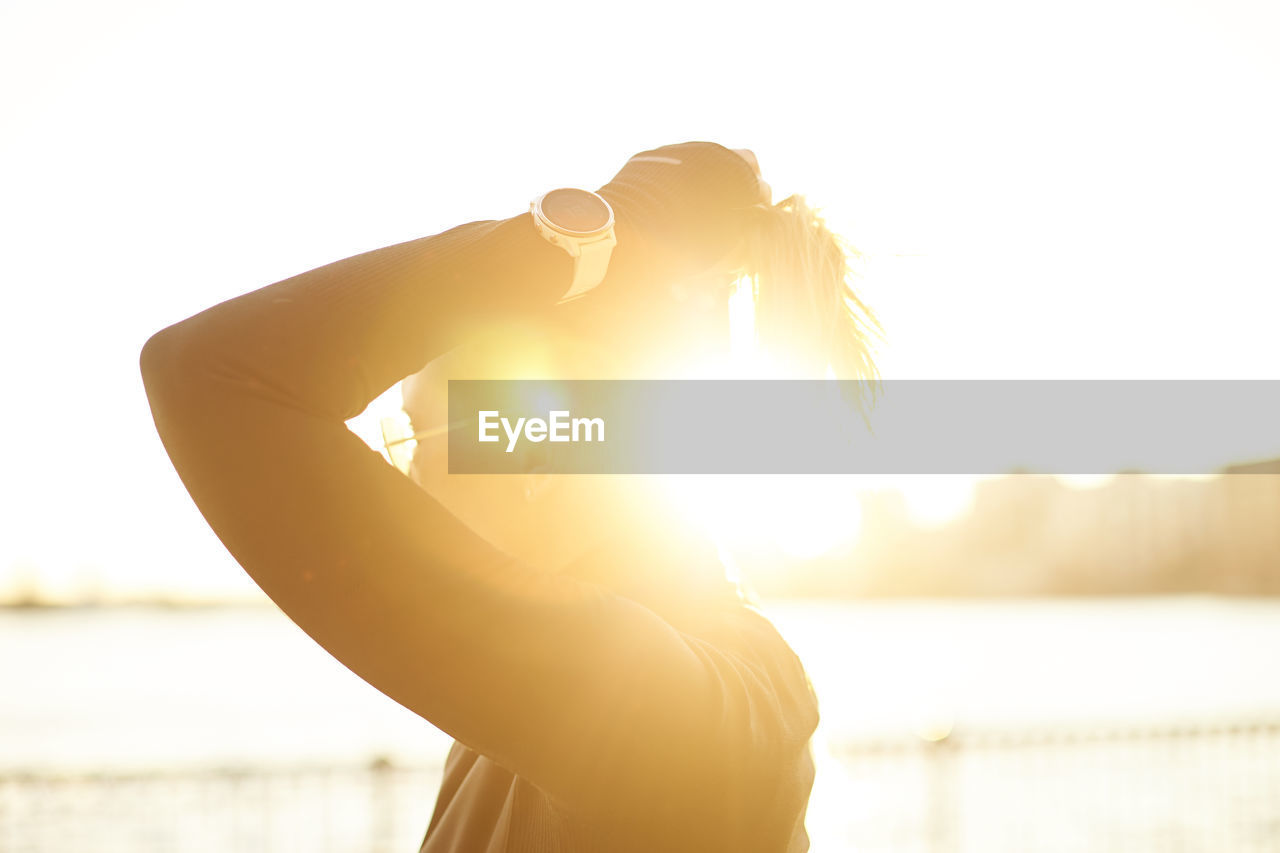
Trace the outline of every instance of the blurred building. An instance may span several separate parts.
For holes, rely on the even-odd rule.
[[[856,545],[840,553],[786,567],[786,571],[748,573],[762,593],[806,595],[966,595],[1115,594],[1194,592],[1237,594],[1280,594],[1280,459],[1229,468],[1214,476],[1182,477],[1121,473],[1092,488],[1074,487],[1048,475],[1016,474],[978,483],[970,511],[942,527],[923,527],[913,523],[902,495],[889,488],[863,494],[861,532]],[[759,561],[786,559],[779,554],[759,555]]]

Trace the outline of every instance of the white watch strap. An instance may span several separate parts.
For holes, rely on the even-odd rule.
[[[557,304],[561,304],[577,299],[599,285],[605,276],[616,240],[613,234],[609,233],[606,238],[581,245],[579,254],[574,258],[574,277],[569,289]]]

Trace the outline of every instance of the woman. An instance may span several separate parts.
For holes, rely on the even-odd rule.
[[[572,260],[538,234],[528,212],[502,220],[472,222],[438,234],[347,258],[219,304],[153,335],[141,352],[141,370],[158,431],[182,480],[211,527],[252,578],[313,639],[368,682],[456,739],[422,851],[806,850],[804,815],[813,775],[808,741],[818,721],[816,702],[800,662],[770,624],[725,580],[713,549],[624,478],[468,477],[447,474],[439,441],[422,440],[410,480],[344,425],[394,383],[414,373],[417,429],[442,418],[426,388],[446,374],[485,372],[493,329],[524,330],[542,340],[567,336],[613,352],[625,371],[649,354],[682,357],[724,337],[726,284],[749,260],[758,229],[773,209],[752,152],[694,141],[641,152],[598,192],[614,208],[617,244],[603,281],[579,300],[557,304],[570,285]],[[812,291],[788,303],[817,318],[830,360],[865,357],[858,336],[830,321],[843,303],[817,299]]]

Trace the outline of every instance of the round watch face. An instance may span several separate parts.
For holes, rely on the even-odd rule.
[[[610,208],[599,196],[584,190],[573,188],[562,188],[549,191],[542,197],[539,205],[542,214],[555,229],[568,232],[586,234],[602,230],[608,226],[612,217]]]

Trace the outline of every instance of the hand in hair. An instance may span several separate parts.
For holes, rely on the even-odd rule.
[[[598,190],[614,209],[617,241],[604,281],[584,297],[556,308],[556,322],[580,336],[607,334],[617,347],[635,348],[653,340],[656,332],[672,345],[684,343],[701,346],[727,338],[727,286],[753,216],[769,203],[771,193],[751,149],[730,149],[714,142],[692,141],[645,150],[631,157],[613,179]]]
[[[741,148],[730,149],[743,157],[752,167],[757,176],[760,194],[759,193],[758,204],[769,205],[772,203],[772,191],[770,186],[763,178],[760,166],[757,158],[755,154],[751,149]]]
[[[761,202],[762,190],[758,164],[749,149],[732,150],[716,143],[699,141],[667,145],[643,151],[631,157],[613,179],[598,191],[615,209],[618,244],[602,287],[628,283],[638,277],[664,276],[670,278],[692,277],[711,269],[739,242],[747,224],[750,209]]]

